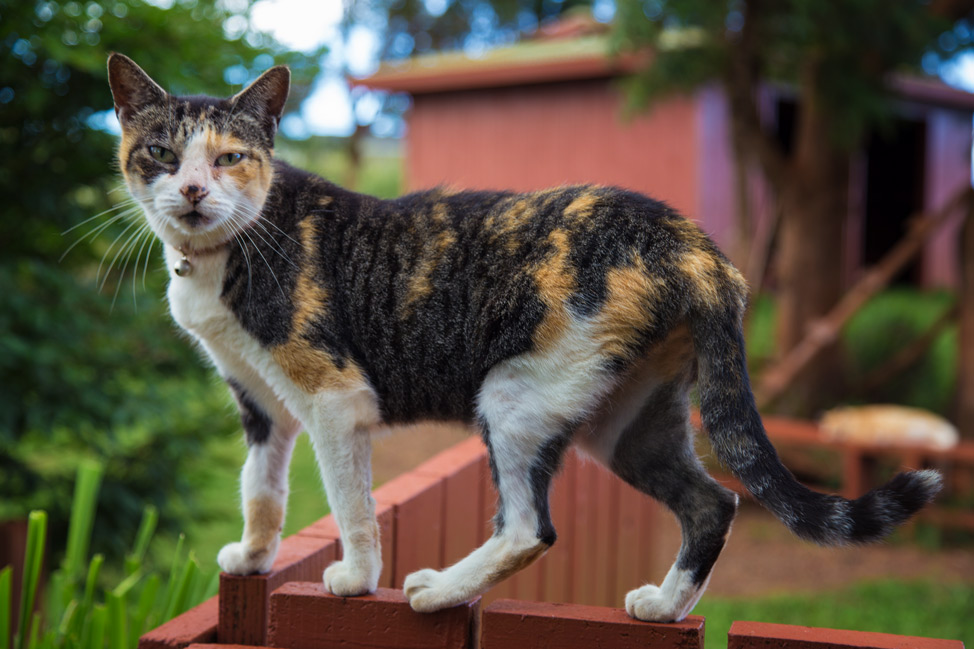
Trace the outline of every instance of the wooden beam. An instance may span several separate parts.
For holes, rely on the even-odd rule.
[[[842,328],[855,313],[872,297],[889,283],[903,267],[917,254],[928,237],[933,233],[960,208],[967,207],[966,216],[974,198],[974,190],[969,186],[965,186],[935,214],[921,214],[913,220],[911,228],[904,237],[849,290],[828,314],[809,325],[806,336],[776,364],[765,371],[756,391],[756,398],[759,408],[766,408],[782,395],[814,358],[825,348],[836,340]]]

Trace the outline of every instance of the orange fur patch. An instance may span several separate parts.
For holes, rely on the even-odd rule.
[[[328,307],[328,293],[313,281],[310,264],[304,264],[292,297],[295,308],[289,340],[271,349],[272,355],[288,377],[305,392],[313,393],[326,389],[352,388],[365,382],[361,369],[352,363],[340,369],[328,352],[314,347],[305,335],[315,316],[324,312]],[[315,227],[311,218],[306,218],[299,222],[302,244],[307,258],[314,258]]]
[[[415,269],[408,281],[407,291],[402,304],[403,315],[408,316],[412,311],[415,302],[425,297],[432,291],[431,276],[448,248],[455,243],[455,235],[447,226],[447,208],[443,203],[438,203],[433,206],[431,219],[435,227],[439,229],[430,244],[423,247]]]
[[[269,498],[256,498],[245,502],[245,528],[243,537],[244,545],[253,550],[269,549],[272,545],[282,530],[284,518],[284,508],[276,501]]]
[[[577,285],[568,261],[570,249],[567,232],[563,230],[555,230],[550,233],[548,240],[556,251],[534,271],[533,275],[540,299],[546,307],[545,316],[534,332],[533,341],[539,348],[544,349],[556,343],[557,339],[566,331],[571,317],[565,304]]]
[[[364,380],[361,370],[351,362],[342,368],[338,368],[329,352],[315,348],[306,338],[292,333],[291,338],[286,342],[272,348],[271,353],[275,360],[290,379],[304,391],[311,394],[328,389],[349,389],[362,385]]]
[[[598,195],[592,192],[586,192],[574,199],[565,209],[563,214],[567,221],[571,222],[591,215],[593,210],[599,199]]]
[[[694,293],[708,304],[717,305],[721,299],[718,283],[721,274],[717,259],[711,254],[698,248],[691,248],[678,259],[677,266],[680,271],[687,276],[694,288]]]
[[[596,317],[597,337],[604,353],[615,356],[625,356],[637,341],[639,332],[651,326],[654,318],[653,305],[659,298],[663,285],[663,281],[648,274],[645,264],[641,257],[634,253],[634,261],[631,266],[611,269],[607,275],[607,288],[608,295],[605,303]]]
[[[548,544],[539,542],[539,543],[519,553],[513,555],[503,562],[493,566],[487,579],[487,583],[495,584],[520,571],[528,566],[543,555],[550,547]]]

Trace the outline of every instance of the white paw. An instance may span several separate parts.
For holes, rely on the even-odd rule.
[[[431,612],[457,605],[469,599],[467,594],[458,588],[451,587],[445,573],[431,569],[423,569],[407,576],[404,582],[403,591],[411,607],[418,612]]]
[[[276,547],[268,548],[261,550],[248,550],[241,541],[225,545],[218,554],[217,562],[223,572],[234,575],[246,575],[269,572],[276,555]]]
[[[335,561],[323,572],[323,582],[326,589],[334,595],[345,597],[362,595],[376,591],[378,576],[373,577],[366,571],[357,570],[348,561]]]
[[[654,585],[646,585],[628,593],[625,600],[626,611],[631,617],[648,622],[670,622],[681,621],[688,613],[680,610],[676,610],[678,603],[665,596],[661,589]]]

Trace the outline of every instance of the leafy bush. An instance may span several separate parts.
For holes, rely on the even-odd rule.
[[[849,323],[842,334],[849,364],[850,384],[855,387],[869,372],[878,368],[919,337],[950,309],[955,299],[950,292],[929,292],[905,288],[898,288],[883,292],[870,301]],[[871,392],[854,388],[850,401],[896,403],[923,408],[948,415],[955,392],[957,365],[957,343],[956,328],[952,327],[939,336],[927,352],[913,367]]]
[[[0,2],[4,32],[0,45],[0,148],[4,155],[0,184],[4,215],[0,222],[0,386],[0,519],[25,517],[30,510],[44,508],[50,515],[52,551],[61,552],[74,467],[80,458],[95,458],[106,468],[99,506],[101,522],[93,543],[107,551],[121,552],[118,540],[134,534],[144,502],[153,503],[166,513],[160,525],[176,527],[175,512],[192,512],[193,470],[187,461],[199,454],[201,437],[228,431],[233,425],[224,388],[215,386],[193,351],[175,332],[162,300],[165,273],[159,272],[158,248],[129,237],[138,227],[122,216],[128,206],[119,190],[115,154],[116,138],[103,128],[113,104],[106,77],[107,53],[120,50],[143,63],[160,83],[178,93],[229,93],[273,63],[289,63],[294,79],[291,108],[298,106],[318,68],[319,53],[285,55],[268,36],[248,30],[244,6],[213,0],[175,1],[168,10],[140,0],[73,2]],[[129,273],[119,272],[128,256]]]
[[[846,360],[846,374],[842,382],[847,388],[843,403],[893,403],[922,408],[945,415],[949,414],[956,387],[957,357],[957,327],[949,327],[939,335],[929,349],[914,365],[882,385],[869,389],[863,386],[864,379],[926,332],[953,304],[955,297],[947,291],[925,291],[914,288],[899,287],[882,292],[869,301],[850,321],[842,331],[841,338]],[[774,334],[775,306],[773,297],[763,295],[754,301],[749,317],[747,337],[749,361],[755,375],[774,358]]]

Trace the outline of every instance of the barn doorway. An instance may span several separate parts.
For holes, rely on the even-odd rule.
[[[862,264],[867,267],[877,263],[908,231],[910,217],[921,211],[924,206],[926,143],[926,121],[898,118],[886,132],[873,134],[869,139],[866,150],[865,222],[862,235]],[[922,261],[918,256],[893,279],[893,284],[918,285],[921,280]]]

